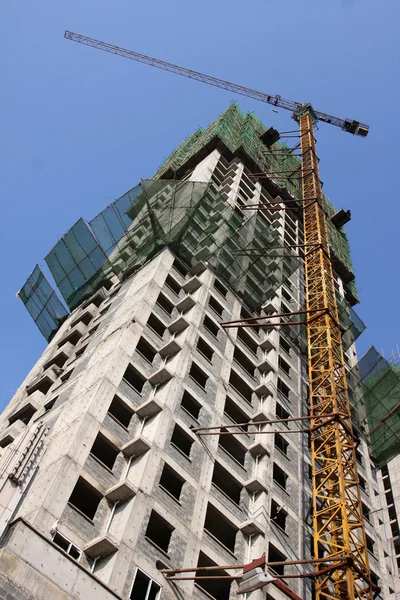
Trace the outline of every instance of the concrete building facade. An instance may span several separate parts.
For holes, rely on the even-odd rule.
[[[288,598],[289,589],[305,600],[313,598],[313,586],[308,578],[286,578],[287,591],[273,584],[244,596],[237,596],[237,582],[226,578],[168,581],[159,569],[244,564],[264,554],[272,562],[312,557],[310,462],[308,435],[298,432],[299,422],[250,427],[239,424],[231,435],[226,428],[204,436],[192,429],[307,415],[307,361],[303,346],[284,328],[221,328],[220,322],[255,316],[236,289],[205,259],[189,265],[167,245],[131,274],[118,281],[115,276],[72,310],[0,417],[0,598],[10,600],[100,599],[169,600],[230,600],[241,597],[251,600]],[[181,167],[180,181],[211,183],[226,203],[246,218],[246,205],[262,202],[281,202],[278,186],[275,195],[249,177],[251,166],[241,152],[228,151],[217,141]],[[371,569],[382,588],[381,598],[394,599],[392,565],[379,515],[381,508],[377,478],[363,439],[357,453]],[[261,315],[299,311],[304,301],[301,260],[298,256],[296,269],[286,273],[282,263],[283,279],[258,311]],[[301,216],[280,207],[263,216],[283,244],[302,244]],[[276,566],[277,574],[294,575],[310,571],[310,566]],[[219,575],[240,575],[240,569],[215,571]],[[353,345],[347,352],[349,364],[356,359]],[[344,283],[337,272],[338,291],[344,295]]]

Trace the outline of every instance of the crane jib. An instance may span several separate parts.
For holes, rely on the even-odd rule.
[[[294,113],[303,107],[309,105],[295,101],[286,100],[279,95],[272,95],[230,82],[164,61],[85,36],[66,30],[64,36],[68,40],[74,41],[134,60],[164,70],[217,87],[270,104],[276,107],[292,111]],[[354,120],[335,117],[322,112],[313,110],[313,114],[316,121],[320,121],[340,127],[344,131],[363,137],[367,136],[369,130],[369,126]]]

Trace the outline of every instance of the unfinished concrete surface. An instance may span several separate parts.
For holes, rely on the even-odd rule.
[[[288,334],[287,329],[222,329],[218,322],[252,316],[242,299],[206,261],[189,268],[167,246],[122,282],[100,289],[70,313],[1,416],[0,519],[1,531],[0,598],[82,599],[187,600],[232,600],[237,597],[237,583],[228,579],[168,582],[159,569],[244,564],[265,554],[269,561],[304,559],[312,556],[310,457],[307,435],[289,432],[299,428],[298,424],[259,425],[259,430],[236,427],[234,435],[196,436],[192,428],[307,415],[307,360],[303,345]],[[246,160],[220,148],[210,148],[180,176],[193,181],[214,182],[228,204],[245,213],[245,205],[277,198],[248,178]],[[361,439],[358,454],[371,567],[382,588],[381,598],[392,599],[393,566],[385,537],[377,480],[365,440]],[[302,264],[298,259],[298,267],[278,285],[259,313],[299,311],[304,299]],[[282,210],[266,216],[276,235],[292,244],[302,244],[302,228],[299,215]],[[285,583],[304,600],[314,597],[309,579],[288,578]],[[269,583],[267,588],[247,594],[248,600],[288,598],[282,590]],[[277,568],[285,576],[306,572],[312,567],[288,566]],[[353,345],[346,354],[349,365],[356,359]],[[344,284],[337,273],[338,291],[343,294]]]

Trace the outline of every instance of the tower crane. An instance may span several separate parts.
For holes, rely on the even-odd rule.
[[[372,600],[375,589],[369,569],[355,454],[356,440],[353,431],[333,272],[323,200],[314,132],[314,124],[319,121],[340,127],[344,131],[363,137],[367,136],[370,127],[355,120],[338,118],[313,109],[311,105],[289,100],[261,92],[72,32],[66,30],[65,38],[243,95],[291,111],[300,128],[302,201],[304,228],[304,253],[306,300],[306,313],[310,315],[307,321],[309,390],[312,469],[314,552],[315,559],[315,600]]]

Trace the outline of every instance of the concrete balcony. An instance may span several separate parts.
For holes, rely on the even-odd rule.
[[[266,335],[265,339],[259,344],[260,348],[265,351],[274,350],[276,350],[278,343],[278,331],[275,329],[271,329],[265,328],[264,330]]]
[[[172,356],[178,353],[181,349],[181,347],[176,340],[176,338],[172,338],[172,339],[168,341],[165,345],[160,348],[159,352],[160,356],[165,357]]]
[[[149,377],[148,381],[154,386],[162,385],[163,384],[170,380],[173,376],[165,366],[163,366],[153,374]]]
[[[263,374],[260,381],[257,385],[254,390],[256,394],[260,397],[268,396],[272,396],[274,394],[275,386],[274,380],[275,378],[273,372],[269,371],[267,374]]]
[[[248,447],[248,451],[254,456],[261,455],[271,455],[271,449],[270,442],[266,438],[269,436],[265,435],[260,435],[260,440],[255,442]]]
[[[128,480],[125,479],[110,488],[105,492],[105,496],[109,501],[114,503],[118,502],[122,503],[132,498],[136,495],[137,491]]]
[[[38,390],[28,397],[9,418],[9,423],[11,424],[19,420],[26,424],[27,424],[35,412],[40,408],[40,404],[44,398],[44,394]]]
[[[148,400],[139,406],[136,410],[136,414],[142,419],[146,417],[149,418],[157,414],[161,411],[163,407],[157,399],[153,397]]]
[[[197,276],[193,276],[188,280],[185,283],[182,287],[182,288],[186,293],[190,293],[195,291],[199,289],[201,287],[202,283],[198,278]]]
[[[255,520],[248,520],[240,524],[239,530],[243,533],[243,534],[247,536],[252,535],[265,535],[265,529]]]
[[[85,324],[80,322],[73,327],[67,331],[57,346],[60,348],[67,343],[71,343],[74,347],[87,332],[87,328]]]
[[[189,322],[182,316],[179,316],[178,318],[171,322],[168,328],[171,333],[176,334],[183,331],[189,326]]]
[[[96,305],[92,302],[78,315],[71,324],[72,327],[79,323],[83,323],[87,326],[93,319],[96,314],[98,309]]]
[[[108,533],[96,538],[90,542],[84,547],[84,551],[87,556],[92,559],[99,558],[104,558],[118,551],[119,545],[116,539]]]
[[[274,300],[270,299],[266,303],[262,308],[263,309],[263,313],[280,313],[280,311],[277,300],[275,298]]]
[[[263,406],[263,407],[256,411],[251,417],[251,421],[257,422],[260,421],[267,421],[275,418],[272,414],[271,415],[265,406]]]
[[[26,426],[21,420],[17,420],[0,433],[0,448],[3,448],[11,443],[25,430]]]
[[[244,486],[249,493],[256,493],[261,492],[268,493],[268,489],[265,484],[264,482],[259,476],[255,475],[244,483]]]
[[[70,342],[66,342],[66,343],[62,345],[48,361],[43,365],[44,371],[54,365],[60,368],[62,368],[68,359],[73,354],[75,349],[74,345]]]
[[[272,363],[267,356],[266,354],[261,361],[261,362],[257,364],[257,368],[261,374],[262,373],[275,372],[275,370],[272,364]]]
[[[131,457],[132,456],[139,456],[145,453],[149,450],[151,446],[149,442],[141,436],[139,436],[127,443],[121,448],[121,450],[125,456]]]
[[[185,297],[176,304],[176,307],[179,312],[185,312],[189,310],[194,306],[195,306],[196,302],[192,296],[190,295],[192,294],[187,294]]]
[[[193,275],[198,275],[202,273],[206,270],[207,270],[207,266],[204,262],[200,262],[195,265],[189,270],[189,273]]]
[[[33,380],[26,388],[27,394],[31,396],[34,392],[39,391],[46,394],[50,388],[55,382],[58,378],[61,373],[61,368],[54,366],[52,366],[42,373],[33,379]]]

